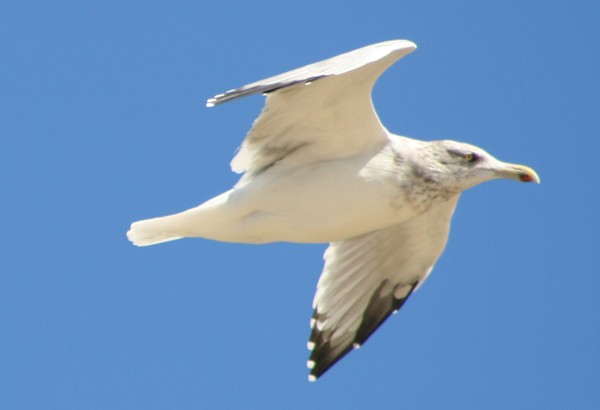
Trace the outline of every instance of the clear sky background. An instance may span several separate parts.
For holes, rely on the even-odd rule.
[[[600,2],[596,1],[391,1],[245,1],[3,1],[0,5],[0,227],[0,408],[8,409],[304,409],[308,408],[515,409],[595,409],[600,407],[600,271],[599,266],[600,152]],[[422,139],[455,139],[477,144],[501,159],[533,166],[543,179],[540,186],[497,180],[464,193],[455,215],[449,245],[426,284],[359,351],[351,353],[316,383],[308,383],[306,366],[311,304],[326,245],[277,244],[260,246],[217,243],[199,239],[179,241],[142,249],[132,246],[124,235],[131,221],[185,210],[229,188],[237,180],[228,163],[262,105],[262,97],[255,96],[211,109],[204,108],[205,100],[216,93],[372,43],[401,38],[417,42],[419,49],[389,70],[377,84],[373,99],[384,124],[395,133]]]

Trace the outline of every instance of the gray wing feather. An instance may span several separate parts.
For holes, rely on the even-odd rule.
[[[417,49],[414,43],[404,40],[394,40],[368,46],[322,61],[312,64],[235,89],[217,95],[207,100],[206,106],[211,107],[235,99],[258,93],[269,93],[294,84],[311,82],[323,77],[342,74],[352,71],[379,60],[391,54],[398,54],[397,59]]]
[[[312,351],[308,363],[311,380],[315,380],[349,352],[363,344],[384,322],[391,314],[399,310],[412,293],[427,277],[444,248],[448,237],[450,221],[458,196],[452,200],[407,222],[338,242],[331,243],[324,256],[325,266],[317,287],[317,291],[313,304],[314,312],[311,324],[312,329],[308,345]]]
[[[285,168],[338,158],[349,157],[379,149],[387,140],[387,131],[381,124],[371,102],[371,90],[379,76],[396,61],[414,50],[416,46],[409,41],[399,40],[372,45],[251,84],[215,97],[208,101],[208,106],[261,91],[267,95],[264,107],[231,163],[232,171],[245,174],[238,186],[276,165]]]

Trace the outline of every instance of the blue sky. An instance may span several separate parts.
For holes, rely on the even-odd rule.
[[[0,404],[6,409],[393,408],[436,409],[574,408],[591,409],[600,406],[600,280],[598,270],[600,188],[597,156],[600,148],[599,4],[598,1],[459,1],[300,2],[4,1],[0,7],[0,186],[2,190],[0,256]],[[207,110],[204,100],[225,90],[375,42],[398,38],[413,40],[420,48],[387,72],[375,87],[374,101],[384,124],[395,133],[423,139],[455,139],[477,144],[501,159],[533,166],[543,179],[540,186],[498,180],[465,192],[457,210],[448,247],[425,285],[357,352],[350,354],[316,383],[307,383],[306,350],[312,299],[326,245],[277,244],[256,246],[185,240],[142,249],[131,246],[124,236],[131,221],[185,210],[229,188],[238,177],[229,170],[229,161],[263,103],[259,95]]]

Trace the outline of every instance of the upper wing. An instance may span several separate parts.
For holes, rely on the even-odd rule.
[[[410,221],[342,241],[331,243],[324,255],[325,266],[319,281],[313,304],[314,314],[311,322],[312,332],[307,346],[312,350],[308,363],[310,370],[309,381],[319,377],[351,350],[363,344],[369,337],[389,316],[400,308],[412,292],[424,281],[442,252],[447,241],[451,217],[458,197]]]
[[[371,90],[378,77],[397,60],[415,50],[415,44],[404,39],[375,44],[226,92],[208,100],[206,106],[212,106],[237,98],[256,93],[267,93],[266,103],[260,115],[255,121],[239,151],[231,163],[232,169],[239,173],[256,174],[281,161],[291,164],[308,163],[325,159],[346,157],[378,147],[386,141],[387,133],[379,121],[371,102]]]

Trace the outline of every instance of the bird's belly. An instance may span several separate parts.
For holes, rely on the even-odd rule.
[[[249,210],[238,222],[234,241],[260,243],[281,241],[311,243],[330,242],[348,238],[395,224],[412,217],[418,212],[406,202],[401,191],[393,179],[386,173],[362,173],[351,167],[329,166],[326,164],[308,169],[300,169],[281,175],[265,178],[231,193],[230,201],[245,203]]]
[[[334,215],[323,215],[317,212],[306,211],[301,213],[287,214],[279,212],[258,211],[246,216],[242,222],[242,228],[238,233],[243,234],[244,238],[237,238],[237,242],[263,243],[274,242],[321,243],[332,242],[345,239],[383,228],[400,222],[403,218],[400,212],[381,212],[371,209],[364,212],[339,212]]]

